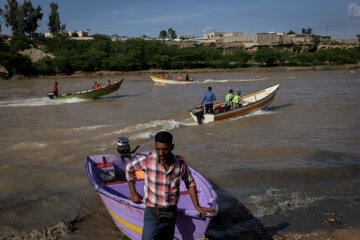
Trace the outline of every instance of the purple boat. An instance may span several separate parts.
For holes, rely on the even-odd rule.
[[[130,154],[130,149],[127,138],[119,138],[118,143],[118,150],[122,157],[111,155],[98,155],[88,156],[85,160],[85,166],[88,178],[99,194],[114,222],[121,231],[131,239],[136,240],[141,238],[143,223],[144,212],[146,206],[142,203],[137,205],[131,201],[128,184],[125,178],[125,172],[126,164],[133,159]],[[213,216],[202,216],[195,209],[184,183],[181,180],[180,187],[180,198],[178,204],[178,210],[175,229],[175,238],[188,240],[204,238],[208,226]],[[198,197],[200,205],[205,207],[218,209],[217,199],[217,195],[212,186],[201,174],[190,168],[191,171],[197,185]],[[137,172],[136,189],[141,195],[144,195],[144,185],[143,172]],[[126,148],[124,153],[123,149],[119,149],[119,141]]]

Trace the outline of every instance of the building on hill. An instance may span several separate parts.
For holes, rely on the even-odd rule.
[[[88,37],[88,32],[86,31],[69,31],[68,34],[70,37],[75,37],[74,35],[78,35],[76,37]]]
[[[206,42],[217,42],[222,40],[223,38],[224,33],[220,32],[214,32],[210,33],[202,34],[204,40],[206,40]]]
[[[84,38],[89,37],[88,34],[88,32],[86,31],[70,31],[66,33],[71,37],[74,37],[72,36],[77,35],[76,37],[80,38]],[[45,34],[45,38],[52,38],[53,36],[53,34],[49,32],[46,32]]]

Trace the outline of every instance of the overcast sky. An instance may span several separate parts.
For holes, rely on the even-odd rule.
[[[301,34],[302,28],[312,28],[314,34],[327,35],[337,38],[355,38],[360,32],[360,0],[238,0],[224,0],[220,1],[210,0],[99,0],[31,0],[34,6],[40,5],[44,14],[37,32],[48,33],[48,17],[50,10],[49,6],[50,2],[58,3],[61,22],[66,24],[66,30],[70,31],[79,30],[90,30],[89,34],[100,33],[110,35],[140,36],[144,34],[156,38],[161,30],[166,30],[171,27],[178,36],[185,35],[193,35],[201,37],[202,33],[215,32],[242,32],[246,34],[264,32],[287,32],[291,30]],[[10,33],[10,30],[3,25],[2,33]],[[0,6],[3,10],[6,0],[0,0]],[[20,4],[24,0],[18,0]]]

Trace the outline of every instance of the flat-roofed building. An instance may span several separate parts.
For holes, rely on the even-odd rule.
[[[290,34],[292,35],[288,35],[287,34],[286,39],[293,43],[311,43],[313,42],[313,38],[312,35],[308,34]]]
[[[271,32],[273,33],[258,33],[246,35],[240,35],[232,37],[226,38],[224,38],[224,42],[235,42],[252,43],[271,44],[275,43],[279,43],[283,41],[285,33],[277,33]]]
[[[219,40],[223,38],[224,33],[222,32],[211,32],[213,33],[209,33],[203,34],[203,38],[206,39],[215,40]]]
[[[68,34],[71,38],[72,36],[77,34],[79,38],[80,37],[88,37],[88,32],[86,31],[69,31]]]

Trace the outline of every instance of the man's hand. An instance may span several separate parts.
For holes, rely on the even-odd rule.
[[[143,198],[139,193],[136,192],[131,194],[131,199],[134,203],[139,204],[142,202]]]
[[[128,182],[129,190],[131,195],[131,199],[134,203],[138,204],[142,202],[143,197],[136,191],[135,187],[135,183],[130,181]]]
[[[216,213],[216,209],[212,208],[208,208],[199,206],[195,209],[203,216],[207,216],[208,214],[212,215]]]

